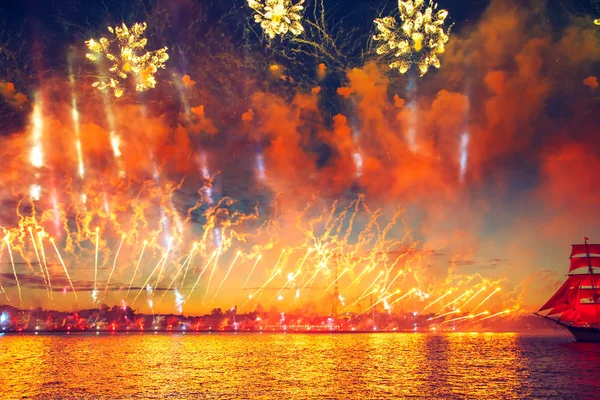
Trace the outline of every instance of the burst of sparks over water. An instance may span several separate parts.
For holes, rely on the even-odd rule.
[[[255,262],[248,275],[243,285],[243,288],[245,288],[256,267],[261,258],[261,255],[258,255]]]
[[[72,290],[76,300],[78,300],[78,296],[74,286],[73,284],[69,273],[57,246],[56,246],[55,242],[53,238],[50,238],[50,241],[53,246],[58,257],[66,277]]]
[[[414,63],[422,76],[427,73],[430,67],[440,68],[440,61],[438,56],[445,52],[445,45],[449,40],[449,35],[444,30],[444,24],[449,12],[445,10],[437,10],[437,4],[430,1],[426,4],[426,0],[398,0],[401,24],[400,26],[395,17],[376,18],[374,22],[378,33],[372,39],[383,43],[376,50],[377,54],[385,56],[391,56],[393,60],[389,65],[390,69],[396,69],[402,74],[406,73]]]
[[[241,253],[241,252],[238,251],[234,259],[231,263],[224,277],[218,287],[211,301],[211,303],[213,303],[218,295],[221,289],[221,288],[228,277],[235,263],[239,257]]]
[[[259,23],[264,32],[271,40],[278,36],[285,36],[288,32],[294,36],[300,35],[304,32],[304,28],[301,23],[302,17],[304,0],[300,0],[295,4],[290,0],[247,0],[248,6],[253,9],[255,13],[254,18],[256,23]]]
[[[102,302],[106,296],[110,283],[117,264],[119,254],[121,250],[123,243],[125,239],[125,235],[122,235],[122,238],[115,256],[111,270],[107,281],[102,299]]]
[[[126,298],[128,298],[130,293],[131,287],[137,275],[138,270],[145,250],[148,243],[147,241],[144,241],[143,246],[137,261],[131,280],[129,284],[127,293]]]
[[[5,240],[8,251],[10,258],[14,276],[17,288],[21,307],[22,307],[23,303],[21,288],[18,277],[15,265],[13,256],[9,239],[9,235],[8,235],[3,239]]]

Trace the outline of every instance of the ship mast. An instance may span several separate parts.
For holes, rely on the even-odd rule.
[[[596,320],[600,322],[598,298],[596,281],[595,276],[592,265],[591,256],[590,257],[588,242],[589,238],[584,237],[584,241],[586,249],[586,253],[588,260],[588,271],[590,275],[591,279],[592,289],[594,294],[593,299],[596,310]]]

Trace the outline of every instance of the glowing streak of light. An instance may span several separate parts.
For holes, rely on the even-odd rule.
[[[47,289],[49,298],[51,298],[51,293],[48,284],[48,280],[46,276],[42,262],[40,258],[39,251],[38,252],[36,241],[35,241],[31,227],[28,228],[28,229],[32,242],[38,263],[42,275]]]
[[[50,238],[50,241],[53,246],[58,257],[65,274],[67,278],[71,288],[75,296],[76,300],[78,300],[78,296],[73,284],[70,276],[67,269],[62,257],[57,246],[56,245],[53,238]]]
[[[71,113],[73,121],[75,134],[75,145],[78,158],[78,171],[79,177],[83,179],[85,173],[83,160],[82,147],[81,145],[80,134],[79,113],[77,107],[77,99],[75,95],[75,79],[73,74],[70,74],[70,82],[72,90],[72,109]]]
[[[464,292],[464,293],[448,303],[439,309],[442,310],[443,310],[451,305],[455,306],[457,301],[471,293],[473,292],[470,289]]]
[[[40,253],[41,253],[44,266],[48,279],[48,285],[50,293],[51,299],[53,296],[52,292],[53,292],[52,288],[51,279],[48,266],[43,243],[43,234],[42,232],[38,232],[38,238],[40,242]]]
[[[277,269],[281,259],[285,251],[285,249],[283,249],[274,267],[269,276],[272,276],[275,272]]]
[[[206,291],[202,301],[203,302],[206,300],[210,287],[211,282],[214,274],[217,267],[219,258],[221,253],[222,245],[222,241],[220,245],[221,246],[219,246],[215,260],[213,267],[209,276],[209,281],[208,279]]]
[[[363,311],[364,313],[370,310],[375,307],[379,304],[383,302],[387,302],[388,299],[393,296],[400,293],[400,290],[396,290],[396,291],[384,297],[372,305],[367,308]],[[389,304],[388,307],[390,306]]]
[[[235,263],[239,257],[241,253],[241,252],[238,251],[235,257],[225,275],[225,276],[220,283],[217,290],[214,295],[211,301],[211,303],[213,303],[218,295],[220,291],[221,288],[228,277]]]
[[[388,292],[391,288],[398,278],[404,274],[404,271],[401,269],[400,269],[397,274],[394,278],[386,288],[384,292]],[[393,269],[393,266],[392,267]],[[391,268],[390,269],[391,271]]]
[[[484,286],[477,292],[472,296],[463,304],[462,303],[461,308],[465,309],[465,306],[468,304],[476,297],[482,292],[486,290],[487,288]]]
[[[194,245],[194,247],[190,252],[184,261],[172,280],[165,291],[164,290],[163,294],[159,300],[158,304],[160,304],[166,294],[171,288],[179,275],[189,263],[191,263],[192,258],[196,247]]]
[[[416,292],[416,291],[415,287],[408,292],[402,296],[401,296],[395,300],[391,303],[389,304],[389,308],[390,307],[400,301],[412,294]]]
[[[281,269],[274,273],[257,291],[254,295],[250,295],[248,300],[244,303],[240,309],[244,309],[243,308],[248,302],[254,298],[258,297],[258,296],[265,287],[274,279],[281,273]]]
[[[94,284],[93,291],[96,292],[97,288],[97,283],[98,263],[99,242],[99,227],[96,227],[96,231],[95,250],[95,256],[94,277]]]
[[[197,243],[194,243],[193,247],[188,257],[188,262],[186,267],[181,281],[180,286],[183,286],[184,283],[187,276],[187,275],[189,268],[192,264],[192,262],[194,258],[195,253],[197,249]]]
[[[447,312],[446,313],[435,316],[428,319],[426,320],[429,321],[436,319],[442,318],[448,315],[460,313],[460,309],[456,309],[458,310],[454,310]]]
[[[369,272],[373,269],[369,266],[368,266],[348,285],[342,293],[346,293],[349,289],[351,287],[365,274],[368,272]]]
[[[500,288],[496,288],[495,290],[479,303],[473,310],[473,312],[477,310],[480,307],[495,294],[500,291]]]
[[[321,299],[325,294],[329,292],[329,290],[333,287],[336,282],[338,282],[341,277],[349,271],[349,268],[345,268],[339,276],[329,285],[317,300],[317,301]]]
[[[126,235],[122,235],[122,239],[119,246],[115,256],[112,268],[107,281],[103,295],[102,300],[103,301],[106,296],[110,282],[112,278],[112,276],[116,267],[117,262],[119,254],[123,244]]]
[[[32,123],[33,121],[32,142],[33,146],[30,153],[30,161],[32,166],[36,168],[41,168],[44,164],[44,157],[42,145],[43,131],[43,119],[41,105],[36,102],[33,106]]]
[[[247,277],[243,285],[243,288],[245,288],[248,282],[256,267],[261,258],[261,255],[258,255],[256,260]]]
[[[168,251],[161,257],[161,258],[151,272],[147,279],[141,287],[138,293],[134,299],[132,303],[132,305],[134,304],[137,299],[144,290],[144,289],[148,290],[148,286],[152,291],[151,286],[148,285],[148,284],[150,280],[159,267],[161,266],[163,262],[165,262],[167,257]]]
[[[154,286],[157,287],[161,279],[163,270],[164,270],[164,266],[166,265],[169,254],[171,250],[172,243],[172,239],[171,237],[168,241],[167,252],[166,250],[164,262],[162,263],[158,272],[158,274],[157,279]]]
[[[380,278],[383,273],[383,271],[380,271],[376,278],[374,280],[363,292],[360,297],[361,299],[364,298],[365,294],[375,285]]]
[[[422,313],[430,307],[442,300],[444,298],[452,293],[452,290],[449,290],[448,292],[442,295],[436,299],[425,306],[421,312]]]
[[[299,292],[302,292],[308,285],[312,283],[320,271],[325,268],[322,264],[313,274],[309,280],[305,282],[305,284],[300,288]]]
[[[467,168],[468,156],[469,134],[464,132],[461,136],[460,151],[460,181],[462,182],[465,176]]]
[[[484,318],[481,319],[476,322],[480,322],[484,320],[496,317],[501,315],[510,313],[510,310],[506,310],[502,311]]]
[[[8,303],[11,304],[10,298],[9,298],[8,294],[4,288],[1,282],[0,283],[0,291],[4,294],[6,298]]]
[[[218,251],[213,251],[210,258],[209,258],[200,274],[199,274],[197,279],[190,291],[186,300],[187,302],[191,296],[197,286],[198,285],[201,278],[210,264],[212,260],[215,256],[217,252]]]
[[[12,266],[14,276],[16,284],[18,290],[18,294],[20,302],[21,307],[23,306],[23,302],[21,288],[16,269],[10,244],[9,238],[8,234],[4,239],[6,243],[10,258]]]
[[[137,274],[138,269],[144,253],[145,249],[147,245],[147,241],[144,241],[142,249],[137,261],[136,266],[129,285],[127,293],[126,298],[128,298],[132,284]]]

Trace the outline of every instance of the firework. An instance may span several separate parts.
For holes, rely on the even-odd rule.
[[[201,278],[211,262],[217,253],[217,251],[213,251],[212,255],[211,256],[206,263],[200,274],[199,274],[197,279],[195,283],[192,287],[190,291],[186,300],[187,302],[191,296],[198,284]]]
[[[9,239],[9,235],[8,235],[3,239],[5,240],[8,251],[10,258],[14,276],[16,284],[18,290],[18,294],[21,306],[22,308],[23,302],[21,288],[16,270],[16,269],[12,252]]]
[[[109,89],[113,91],[115,97],[119,98],[124,94],[127,80],[130,76],[135,77],[136,91],[143,92],[155,87],[156,83],[155,74],[160,68],[165,68],[165,63],[169,58],[166,47],[153,51],[144,51],[148,40],[142,36],[148,25],[144,22],[134,24],[130,29],[123,23],[121,27],[108,27],[109,32],[116,37],[110,40],[103,37],[98,40],[92,39],[85,42],[90,52],[85,56],[92,61],[106,59],[109,63],[108,73],[98,81],[94,82],[93,86],[103,91]]]
[[[502,315],[510,313],[510,310],[505,310],[500,312],[499,312],[495,314],[491,315],[481,319],[478,321],[476,322],[481,322],[481,321],[489,319]]]
[[[245,288],[248,282],[256,267],[261,258],[261,255],[258,255],[256,260],[247,277],[243,285],[244,289]]]
[[[469,303],[482,292],[486,290],[487,289],[485,286],[483,287],[469,298],[461,307],[464,308]]]
[[[435,304],[442,300],[444,298],[452,293],[452,290],[449,290],[449,291],[436,299],[425,306],[421,312],[422,313],[430,307]]]
[[[119,254],[123,244],[126,235],[122,235],[122,238],[119,246],[115,256],[112,268],[107,281],[106,283],[105,290],[102,299],[102,302],[106,296],[111,279],[116,267],[117,262]]]
[[[55,242],[53,238],[50,238],[50,241],[53,246],[58,257],[64,272],[66,276],[70,286],[75,296],[76,300],[78,300],[78,296],[67,269],[62,257],[57,246],[56,246]]]
[[[48,293],[48,294],[51,299],[51,291],[49,287],[49,276],[47,279],[42,263],[33,234],[31,227],[28,227],[28,231],[30,235],[32,242],[37,261],[40,268],[40,271],[43,277]]]
[[[132,284],[137,274],[138,269],[142,258],[146,247],[148,242],[146,241],[144,241],[142,249],[132,276],[132,278],[129,285],[126,297],[128,298]]]
[[[496,293],[500,291],[500,288],[496,288],[496,290],[490,294],[483,300],[473,309],[473,312],[477,310],[480,307],[490,298]]]
[[[218,287],[211,301],[211,303],[214,302],[214,301],[218,295],[223,284],[228,277],[234,265],[241,253],[241,252],[238,251],[235,257],[225,275]]]
[[[414,63],[422,76],[427,73],[430,67],[440,68],[440,61],[438,56],[445,52],[445,45],[449,39],[449,34],[444,29],[444,24],[449,12],[445,10],[437,10],[437,5],[430,0],[428,4],[423,0],[399,0],[399,6],[401,26],[394,16],[374,19],[375,26],[378,32],[373,37],[374,41],[383,42],[376,50],[377,55],[390,56],[394,59],[389,65],[390,69],[396,69],[402,74],[406,73]]]
[[[594,24],[600,26],[600,17],[599,19],[595,19],[594,22]]]
[[[300,0],[295,4],[290,0],[247,0],[248,6],[253,9],[255,13],[254,18],[256,23],[259,23],[264,32],[271,40],[278,36],[284,36],[289,33],[294,36],[300,35],[304,32],[304,28],[301,23],[304,6],[303,7],[304,0]]]

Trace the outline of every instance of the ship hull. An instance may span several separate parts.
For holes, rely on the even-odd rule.
[[[566,327],[569,331],[574,337],[576,341],[581,342],[600,342],[600,329],[588,327],[576,327],[570,326]]]

